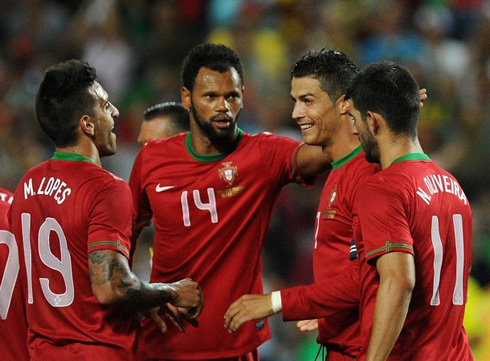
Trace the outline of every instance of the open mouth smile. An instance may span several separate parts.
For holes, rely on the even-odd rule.
[[[299,125],[301,129],[302,130],[307,130],[313,127],[313,124],[301,124]]]

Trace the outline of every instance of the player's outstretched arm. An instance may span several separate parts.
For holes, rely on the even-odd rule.
[[[151,283],[143,282],[131,271],[126,257],[117,251],[109,250],[97,250],[89,253],[88,260],[93,293],[99,302],[104,305],[123,308],[134,312],[148,309],[169,303],[175,306],[192,309],[191,317],[196,318],[202,310],[203,305],[202,294],[199,285],[190,279],[185,279],[171,284],[159,283]]]
[[[320,146],[316,146],[310,145],[305,144],[299,148],[297,158],[297,164],[299,173],[304,180],[310,179],[315,177],[327,171],[330,167],[330,162],[324,155]]]
[[[348,270],[327,281],[314,283],[309,285],[292,287],[271,294],[259,295],[255,294],[243,295],[230,306],[225,315],[225,326],[230,332],[234,332],[246,322],[266,318],[276,313],[283,312],[283,321],[313,319],[330,316],[347,311],[358,310],[360,293],[359,268],[358,260],[352,262]]]
[[[258,294],[247,294],[242,296],[232,304],[229,307],[225,315],[225,328],[227,328],[230,333],[234,332],[240,328],[245,322],[266,318],[274,314],[272,303],[271,294],[260,295]]]

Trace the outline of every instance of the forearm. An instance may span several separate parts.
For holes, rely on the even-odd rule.
[[[172,286],[158,283],[154,284],[149,284],[140,280],[130,269],[127,261],[124,256],[113,251],[97,251],[89,253],[89,267],[92,284],[92,288],[95,296],[101,304],[125,309],[129,311],[138,311],[154,307],[172,301]]]
[[[371,336],[366,356],[366,361],[382,360],[386,360],[399,336],[404,324],[407,314],[411,298],[412,291],[415,286],[415,266],[412,254],[401,252],[391,252],[378,258],[376,262],[376,266],[379,276],[379,287],[377,291]]]
[[[113,296],[111,301],[111,306],[127,310],[133,312],[144,310],[159,306],[166,303],[172,303],[172,291],[175,292],[171,285],[160,283],[149,283],[139,280],[138,277],[131,272],[127,272],[117,281],[111,282],[112,292]]]
[[[376,299],[375,310],[374,314],[372,331],[366,358],[366,361],[382,360],[386,360],[399,336],[406,318],[410,302],[411,293],[411,289],[398,282],[394,279],[390,279],[380,283]]]
[[[358,262],[346,272],[327,282],[281,290],[279,300],[274,300],[274,294],[258,295],[243,295],[230,306],[225,315],[225,326],[231,332],[237,331],[243,323],[268,317],[283,310],[283,321],[301,320],[311,318],[326,317],[350,310],[358,312],[359,298],[359,271]],[[341,281],[337,283],[333,281]]]
[[[300,174],[303,179],[310,179],[324,173],[331,168],[330,160],[326,158],[320,146],[313,146],[304,144],[298,151],[297,161],[298,169]]]
[[[305,286],[300,286],[281,290],[283,321],[291,321],[327,317],[344,312],[352,310],[357,312],[359,307],[360,294],[359,273],[359,265],[358,261],[354,261],[347,271],[333,278]]]

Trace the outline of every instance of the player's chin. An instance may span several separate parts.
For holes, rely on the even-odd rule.
[[[112,142],[105,147],[99,150],[99,153],[100,157],[110,156],[114,155],[117,151],[117,146],[115,141],[113,142]]]
[[[223,139],[233,138],[235,134],[236,128],[236,127],[237,126],[233,125],[226,129],[215,129],[215,134],[217,138],[221,139],[225,140]]]
[[[315,146],[317,145],[321,145],[321,143],[316,135],[312,133],[313,134],[303,134],[303,140],[305,144]]]

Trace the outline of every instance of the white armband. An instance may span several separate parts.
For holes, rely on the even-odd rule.
[[[272,309],[274,313],[275,314],[282,311],[282,301],[280,291],[275,291],[271,293],[271,297]]]

